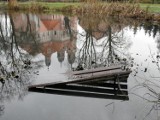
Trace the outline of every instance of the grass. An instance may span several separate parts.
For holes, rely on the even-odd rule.
[[[149,12],[154,13],[160,13],[160,4],[142,4],[141,2],[140,7],[143,9],[147,9],[148,7]]]
[[[80,4],[78,3],[71,3],[73,2],[68,3],[56,2],[52,3],[54,2],[38,2],[38,4],[40,4],[50,9],[55,9],[62,8],[68,6],[73,6],[71,5],[75,6],[78,6]],[[27,5],[28,6],[32,4],[32,2],[23,2],[19,3],[19,5],[26,6]]]
[[[73,6],[71,5],[75,6],[79,6],[81,4],[79,3],[60,3],[56,2],[58,3],[45,3],[45,6],[51,8],[62,8],[68,6]]]
[[[75,6],[79,6],[82,4],[80,3],[57,3],[59,2],[53,3],[47,3],[49,2],[45,3],[45,6],[51,9],[53,8],[57,9],[55,8],[61,8],[72,5]],[[146,10],[148,7],[149,12],[158,13],[160,13],[160,4],[145,4],[141,3],[140,6],[142,9]],[[42,1],[41,3],[43,4]]]
[[[0,10],[3,9],[5,9],[7,5],[5,2],[0,2]]]

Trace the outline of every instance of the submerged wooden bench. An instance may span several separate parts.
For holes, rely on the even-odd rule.
[[[96,98],[111,99],[124,100],[128,100],[127,81],[128,77],[131,72],[131,71],[122,70],[121,67],[111,67],[107,68],[101,68],[89,70],[78,71],[71,73],[74,75],[81,75],[84,77],[64,82],[48,83],[44,84],[34,85],[29,86],[29,91],[43,93],[54,94],[72,96],[89,97]]]

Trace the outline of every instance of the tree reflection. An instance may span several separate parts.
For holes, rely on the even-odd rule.
[[[154,38],[155,38],[157,45],[157,49],[152,48],[148,47],[149,51],[146,57],[144,58],[142,56],[137,54],[142,60],[140,62],[141,62],[140,64],[137,60],[136,67],[136,68],[131,75],[134,80],[137,84],[132,88],[131,89],[130,94],[132,94],[140,98],[146,102],[147,102],[146,108],[144,112],[143,110],[143,120],[149,119],[153,119],[149,117],[152,117],[152,115],[154,119],[159,119],[159,115],[154,113],[159,113],[160,107],[160,92],[159,94],[160,88],[159,80],[160,78],[160,65],[159,42],[160,44],[159,36],[160,32],[159,31],[159,26],[157,25],[152,25],[152,27],[151,26],[147,28],[151,28],[153,28],[147,31],[149,31],[148,35],[150,35]],[[137,91],[143,91],[142,93],[139,92],[139,94]],[[153,30],[156,28],[158,30]],[[145,31],[147,30],[146,28]],[[156,31],[158,32],[153,32]],[[154,36],[155,35],[157,36]],[[144,62],[143,60],[144,59]]]
[[[73,69],[76,70],[80,70],[93,68],[101,66],[109,66],[115,64],[130,64],[130,66],[133,66],[133,60],[127,51],[130,47],[132,43],[129,39],[127,35],[126,37],[124,33],[124,29],[127,28],[131,29],[136,35],[137,31],[137,30],[144,29],[145,33],[153,37],[157,36],[160,30],[160,26],[156,24],[153,24],[149,22],[136,20],[129,19],[125,19],[121,18],[121,19],[112,17],[108,18],[103,16],[93,16],[87,15],[85,16],[80,16],[79,19],[79,23],[85,31],[86,32],[80,33],[80,44],[83,44],[79,48],[78,57],[76,61],[77,62]]]
[[[128,53],[126,51],[130,46],[131,45],[131,41],[130,41],[124,36],[121,24],[113,24],[108,21],[108,19],[100,19],[96,18],[93,22],[91,21],[87,21],[87,19],[81,19],[80,25],[81,25],[83,29],[84,27],[85,33],[81,33],[81,36],[80,36],[82,44],[81,46],[83,46],[79,49],[78,56],[77,65],[76,70],[88,69],[103,66],[109,66],[117,64],[122,64],[127,62],[127,60],[126,59],[130,57]]]
[[[160,31],[160,26],[152,23],[145,23],[140,26],[143,27],[145,31],[145,33],[148,33],[150,37],[152,35],[154,39],[155,37]]]
[[[72,39],[72,32],[69,18],[66,16],[65,15],[64,20],[65,28],[69,34],[71,39]]]
[[[30,32],[31,26],[28,21],[26,33],[25,31],[21,32],[22,33],[17,32],[15,25],[15,20],[14,22],[15,17],[14,14],[10,14],[4,13],[6,14],[1,15],[0,24],[0,45],[1,49],[0,54],[1,57],[0,62],[0,100],[2,104],[5,100],[9,100],[9,101],[15,97],[18,96],[19,99],[23,99],[23,98],[26,94],[27,86],[31,84],[32,80],[31,79],[36,72],[35,72],[39,66],[40,68],[40,62],[32,62],[31,59],[32,57],[26,52],[19,47],[20,41],[23,41],[25,36],[26,38],[31,37],[33,37],[30,39],[33,39],[35,35],[34,33],[33,35],[31,30]],[[4,105],[0,106],[0,112],[1,114],[4,109]]]
[[[160,56],[159,51],[156,53],[152,53],[152,50],[147,59],[146,57],[139,61],[142,63],[136,63],[136,61],[127,54],[127,49],[130,47],[131,43],[124,35],[125,35],[123,29],[126,27],[131,29],[134,33],[135,35],[141,29],[143,29],[147,35],[157,39],[156,41],[157,43],[157,47],[159,50],[160,37],[159,38],[160,30],[160,26],[155,24],[147,23],[146,23],[142,21],[133,22],[128,20],[129,21],[122,21],[118,23],[118,21],[113,24],[112,25],[113,21],[103,19],[95,20],[93,24],[92,21],[88,22],[87,21],[88,17],[87,19],[81,18],[80,24],[85,31],[84,33],[81,33],[81,42],[83,42],[79,50],[77,62],[77,66],[75,66],[75,70],[79,70],[88,69],[101,66],[107,66],[115,64],[127,64],[125,63],[132,65],[129,67],[133,67],[131,77],[133,77],[134,81],[137,84],[130,90],[129,91],[130,95],[134,95],[139,97],[148,102],[149,103],[145,106],[149,108],[150,109],[145,109],[145,114],[143,110],[144,115],[141,117],[144,119],[148,119],[150,115],[154,112],[159,112],[160,108],[159,106],[160,104],[160,97],[159,90],[160,92],[159,79],[160,78],[159,73],[160,68],[159,66]],[[148,64],[144,65],[143,65],[147,60]],[[97,47],[102,49],[103,50],[98,49],[97,51]],[[83,36],[86,36],[85,39],[83,39]],[[151,73],[152,71],[154,74],[153,76]],[[137,92],[135,91],[140,91],[142,92]],[[138,56],[141,57],[141,55]],[[93,19],[92,17],[91,20]],[[142,60],[144,59],[145,61]]]
[[[0,105],[0,116],[4,114],[4,105]]]
[[[160,32],[157,36],[156,40],[157,44],[157,48],[159,51],[160,53]],[[158,58],[159,58],[159,57],[158,56]]]
[[[67,51],[69,64],[73,64],[75,57],[75,36],[72,29],[76,29],[76,26],[71,26],[71,21],[76,21],[71,19],[67,17],[60,15],[47,15],[41,16],[30,14],[9,13],[4,13],[0,18],[0,45],[1,49],[0,54],[0,102],[2,102],[13,99],[13,98],[18,96],[19,99],[23,99],[23,97],[27,94],[26,89],[32,82],[34,78],[34,74],[38,74],[38,69],[43,66],[42,61],[32,61],[32,59],[36,54],[41,53],[45,56],[45,59],[48,66],[51,64],[51,56],[53,52],[57,52],[57,55],[59,62],[63,62],[65,55],[65,51]],[[52,23],[52,26],[49,24]]]
[[[141,21],[125,20],[121,20],[113,19],[94,17],[80,17],[79,25],[86,31],[79,34],[80,38],[76,49],[75,45],[76,43],[74,39],[76,38],[72,29],[71,22],[69,17],[59,16],[58,17],[63,19],[63,20],[56,19],[56,22],[60,28],[57,29],[50,28],[47,23],[45,25],[51,29],[39,34],[36,28],[40,26],[40,20],[37,16],[35,17],[28,14],[19,15],[17,14],[8,14],[6,13],[0,16],[0,49],[1,47],[0,56],[0,101],[2,104],[6,100],[10,100],[18,95],[18,99],[22,99],[27,94],[26,87],[31,84],[32,80],[33,74],[37,74],[37,70],[41,65],[41,61],[32,62],[32,57],[38,53],[42,53],[45,57],[46,64],[47,66],[51,65],[51,58],[52,53],[57,52],[57,58],[60,63],[65,60],[65,50],[67,54],[68,63],[71,64],[72,69],[77,70],[89,69],[104,66],[118,65],[120,64],[125,66],[132,63],[131,57],[127,51],[132,43],[125,35],[123,29],[126,27],[132,28],[135,35],[138,29],[143,28],[146,33],[154,37],[158,35],[160,30],[160,26],[143,23],[139,22]],[[149,83],[141,84],[141,85],[150,91],[146,94],[156,99],[154,106],[159,104],[159,92],[151,88]],[[4,105],[1,105],[0,106],[0,116],[4,111]],[[49,24],[55,16],[51,15],[46,17],[52,17],[52,19],[47,19]],[[24,19],[23,24],[17,20],[22,20],[20,19]],[[159,38],[157,37],[158,49],[159,47]],[[59,39],[62,42],[54,42]],[[36,18],[35,22],[31,21]],[[148,69],[144,69],[145,73]],[[160,61],[155,61],[156,64]],[[22,50],[23,47],[26,51]],[[62,20],[64,24],[62,25]],[[60,26],[65,27],[65,29]],[[157,58],[160,58],[158,55]],[[43,22],[45,22],[46,18]]]

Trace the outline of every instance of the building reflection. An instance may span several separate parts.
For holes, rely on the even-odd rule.
[[[76,17],[69,18],[65,16],[61,15],[41,15],[37,16],[31,15],[28,16],[28,21],[26,21],[27,17],[27,15],[22,14],[18,14],[14,19],[16,35],[20,37],[23,30],[26,34],[28,32],[28,28],[30,28],[30,34],[24,39],[22,40],[22,37],[20,38],[22,41],[19,43],[22,49],[26,50],[29,54],[34,55],[41,53],[45,56],[45,62],[46,66],[50,66],[51,64],[51,57],[53,53],[57,53],[57,59],[61,64],[64,60],[65,56],[65,52],[67,53],[67,57],[70,64],[74,63],[76,48],[76,36],[75,32],[77,31],[77,23],[76,25],[77,20]],[[28,38],[32,36],[33,35],[34,35],[33,39],[28,40]],[[17,20],[18,18],[18,22],[21,24],[17,24]]]
[[[4,13],[4,15],[0,15],[0,46],[1,48],[0,55],[2,59],[0,61],[0,103],[1,101],[0,108],[0,117],[4,112],[5,106],[3,105],[5,101],[11,101],[14,97],[18,97],[18,99],[23,99],[27,92],[27,86],[31,85],[33,81],[35,76],[38,75],[40,69],[43,65],[41,60],[32,61],[33,56],[38,55],[36,54],[42,53],[45,57],[45,61],[48,67],[51,63],[51,56],[53,53],[57,53],[58,60],[63,63],[65,52],[67,52],[68,58],[70,60],[71,56],[75,56],[69,54],[75,54],[76,48],[75,46],[76,42],[75,40],[76,38],[73,32],[76,28],[76,18],[68,18],[69,22],[67,22],[67,28],[65,27],[64,16],[60,15],[56,15],[54,16],[50,15],[40,16],[42,15],[24,14],[16,13],[10,14]],[[71,23],[75,23],[72,27]]]
[[[122,37],[115,34],[121,31],[122,29],[120,25],[112,26],[104,21],[100,21],[96,19],[97,23],[92,25],[88,20],[88,22],[81,20],[80,24],[84,29],[86,34],[85,35],[86,39],[84,41],[82,46],[78,52],[79,57],[75,55],[76,50],[79,45],[76,46],[76,36],[73,31],[77,31],[77,27],[76,23],[77,19],[59,15],[56,16],[50,15],[41,16],[39,16],[39,26],[37,35],[39,40],[40,40],[39,45],[39,50],[45,57],[45,62],[48,67],[51,65],[51,55],[56,52],[58,60],[61,64],[64,60],[65,56],[65,51],[67,54],[68,62],[71,66],[72,70],[76,70],[76,71],[84,69],[91,69],[95,64],[95,68],[109,66],[113,62],[117,61],[118,55],[120,56],[116,51],[116,45],[120,44],[122,48],[124,43],[125,45],[126,43]],[[102,73],[106,70],[99,72],[103,74],[97,77],[93,75],[91,78],[81,78],[84,80],[75,80],[72,82],[61,82],[63,83],[45,85],[31,86],[29,90],[31,91],[47,93],[54,94],[69,95],[74,96],[91,97],[98,98],[113,99],[124,100],[128,100],[127,83],[127,79],[130,71],[122,71],[120,66],[117,73],[117,67],[114,72],[108,71],[112,74]],[[93,41],[98,41],[106,37],[108,38],[104,42],[101,47],[103,52],[100,55],[96,50],[96,46]],[[74,69],[76,62],[78,62],[76,67]],[[77,69],[80,65],[82,69]],[[79,37],[81,38],[83,36],[83,35]]]
[[[81,37],[86,36],[85,40],[82,47],[78,51],[76,47],[77,38],[76,34],[77,28],[77,21],[78,21],[76,17],[68,17],[61,15],[34,15],[16,14],[13,18],[15,29],[16,35],[18,39],[19,36],[19,45],[30,54],[34,56],[35,55],[41,53],[45,56],[45,62],[46,66],[51,66],[51,57],[53,53],[57,53],[57,58],[60,63],[64,62],[65,56],[66,51],[68,62],[73,70],[78,70],[79,65],[85,69],[89,69],[94,67],[105,66],[109,66],[115,64],[121,63],[126,61],[126,59],[130,57],[126,51],[130,46],[132,44],[131,41],[127,40],[124,35],[123,30],[127,25],[133,24],[134,34],[136,34],[137,29],[143,27],[149,35],[152,31],[155,37],[159,29],[155,24],[153,27],[146,27],[150,25],[140,24],[140,22],[135,23],[133,21],[129,21],[123,20],[119,22],[113,19],[105,18],[101,19],[97,18],[91,18],[85,17],[79,18],[79,25],[85,30],[86,34]],[[93,44],[102,40],[104,41],[99,45]],[[97,51],[98,49],[103,49],[100,54]],[[78,55],[75,55],[77,50]]]

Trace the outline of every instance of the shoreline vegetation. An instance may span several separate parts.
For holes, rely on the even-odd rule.
[[[160,4],[142,4],[138,3],[118,2],[109,2],[111,3],[106,2],[102,2],[95,0],[89,0],[85,2],[67,2],[69,3],[63,2],[34,2],[36,1],[30,2],[16,2],[18,3],[14,4],[11,6],[6,2],[0,2],[0,9],[2,10],[17,11],[41,12],[39,13],[46,12],[50,12],[48,13],[55,12],[60,12],[65,14],[78,15],[101,15],[112,16],[125,17],[129,18],[140,19],[150,21],[156,21],[160,22]]]

